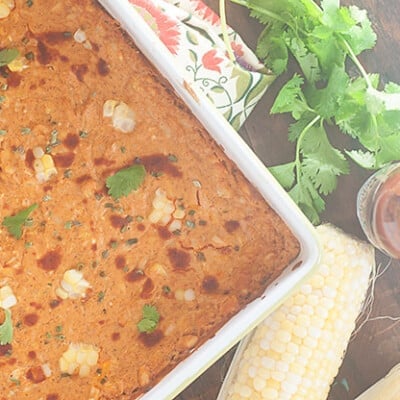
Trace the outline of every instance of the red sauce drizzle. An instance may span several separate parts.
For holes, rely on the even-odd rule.
[[[75,64],[71,66],[71,70],[75,75],[80,82],[83,82],[84,80],[84,76],[88,71],[88,66],[85,64],[81,64],[77,65]]]
[[[240,227],[240,223],[238,221],[234,220],[228,220],[230,221],[226,221],[224,225],[225,230],[229,233],[233,233],[235,231]]]
[[[145,225],[141,223],[137,225],[138,232],[139,231],[144,231],[145,229]]]
[[[51,393],[53,394],[49,394],[46,396],[46,400],[59,400],[59,395],[57,394]]]
[[[9,87],[17,87],[20,85],[22,78],[23,77],[19,74],[15,72],[11,73],[10,73],[7,78],[7,83]]]
[[[91,179],[91,176],[89,174],[85,174],[81,176],[80,176],[75,179],[75,182],[78,184],[80,184]]]
[[[145,278],[143,271],[138,269],[134,269],[125,275],[125,279],[129,282],[133,282],[141,280]]]
[[[115,162],[114,160],[110,160],[103,157],[97,157],[99,158],[94,158],[94,164],[97,166],[103,165],[106,166],[111,166]]]
[[[34,383],[39,383],[43,382],[46,378],[46,376],[44,374],[43,369],[39,366],[34,366],[36,367],[32,367],[27,371],[26,376],[26,378],[30,380]]]
[[[53,156],[55,164],[60,167],[65,168],[67,168],[71,166],[74,160],[75,156],[76,155],[72,152],[68,152],[66,153],[60,153],[56,154]]]
[[[35,351],[29,351],[28,354],[28,358],[33,359],[31,360],[36,359],[36,355],[37,356]]]
[[[173,267],[180,270],[185,269],[189,266],[190,262],[190,254],[184,251],[176,249],[169,249],[168,252],[168,256]]]
[[[99,73],[101,76],[105,76],[109,74],[110,70],[109,66],[108,65],[104,59],[100,58],[97,64],[97,68]]]
[[[172,234],[168,229],[169,228],[161,226],[159,227],[158,228],[158,233],[161,239],[167,240],[167,239],[171,238]]]
[[[39,267],[40,267],[46,271],[51,271],[56,270],[59,266],[61,262],[61,257],[60,252],[56,250],[52,250],[45,254],[42,258],[38,260],[38,263]]]
[[[164,336],[163,332],[159,330],[155,330],[154,332],[150,333],[141,333],[139,337],[139,338],[146,347],[152,347],[159,343]]]
[[[120,255],[115,258],[115,264],[118,269],[123,269],[126,265],[126,258],[124,256]]]
[[[202,282],[202,286],[205,291],[211,293],[211,292],[215,292],[218,289],[219,285],[218,281],[214,276],[210,275],[205,277],[204,278]]]
[[[151,173],[164,173],[169,175],[173,177],[181,177],[182,173],[174,163],[169,160],[168,156],[160,153],[161,154],[156,154],[145,156],[140,158],[140,162],[144,165],[147,171]]]
[[[71,40],[72,36],[66,32],[62,31],[48,31],[50,32],[41,33],[39,37],[43,40],[44,40],[50,44],[55,44],[70,40]]]
[[[11,354],[12,349],[12,345],[10,344],[6,344],[4,345],[0,345],[0,356],[9,356],[7,355]]]
[[[120,338],[120,333],[118,332],[114,332],[111,337],[112,340],[114,341],[118,341]]]
[[[29,326],[33,326],[38,322],[39,316],[35,313],[30,313],[25,315],[23,320],[25,325]]]
[[[25,165],[29,168],[33,169],[33,165],[35,158],[33,154],[33,153],[32,149],[28,149],[25,154]]]
[[[37,44],[38,52],[37,59],[40,64],[45,65],[49,64],[52,60],[52,56],[53,57],[51,52],[48,48],[42,41],[38,41],[38,46]]]
[[[76,148],[78,146],[79,142],[79,136],[75,134],[68,134],[66,138],[64,139],[63,144],[68,148],[72,150]]]
[[[144,283],[141,294],[141,298],[146,299],[150,297],[153,290],[154,290],[154,286],[155,287],[153,282],[152,279],[149,278],[148,277]]]
[[[41,304],[36,302],[30,302],[30,306],[36,309],[37,310],[39,310],[43,308]]]
[[[119,229],[126,225],[128,222],[127,218],[126,217],[122,217],[118,215],[111,215],[110,218],[111,225],[115,228],[119,228]]]

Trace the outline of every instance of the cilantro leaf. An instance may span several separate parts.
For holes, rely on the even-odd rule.
[[[303,78],[296,73],[282,88],[278,94],[270,111],[272,114],[290,112],[292,113],[292,115],[296,120],[300,118],[302,114],[308,110],[309,108],[306,103],[303,96],[301,86],[304,82]]]
[[[286,70],[289,58],[289,54],[286,43],[283,37],[277,35],[271,34],[271,28],[267,27],[261,34],[257,42],[257,53],[260,58],[264,60],[265,63],[271,70],[274,74],[279,75]]]
[[[22,229],[24,225],[27,221],[30,215],[39,205],[35,203],[13,216],[9,216],[4,218],[2,224],[4,226],[8,229],[9,233],[17,239],[20,239],[22,235]]]
[[[357,24],[352,27],[349,32],[350,33],[346,35],[346,39],[351,47],[355,55],[359,55],[362,51],[366,50],[371,49],[375,46],[377,38],[376,34],[373,30],[371,22],[368,18],[366,10],[362,10],[355,6],[349,6],[350,14],[353,19]]]
[[[318,90],[313,88],[308,91],[307,96],[309,103],[314,110],[318,112],[323,118],[328,119],[334,117],[339,106],[342,100],[345,96],[349,78],[343,67],[335,66],[332,71],[327,84],[324,88]]]
[[[0,67],[7,65],[10,63],[20,55],[19,51],[17,49],[13,48],[8,48],[0,50]]]
[[[360,150],[352,150],[350,151],[346,151],[346,154],[355,162],[359,165],[366,169],[373,169],[375,166],[375,159],[374,155],[370,152],[364,152]]]
[[[295,172],[294,170],[295,166],[295,162],[290,162],[288,163],[275,166],[269,168],[269,170],[272,174],[280,183],[285,189],[289,190],[295,183]]]
[[[109,189],[108,193],[116,200],[124,196],[129,195],[132,191],[136,191],[142,183],[145,177],[146,172],[143,165],[134,165],[127,168],[122,169],[117,172],[113,175],[107,178],[106,183],[107,188]]]
[[[6,309],[0,309],[1,310],[3,310],[5,318],[4,322],[0,326],[0,345],[5,346],[3,345],[9,344],[12,342],[13,336],[13,328],[12,323],[11,314],[10,310]]]
[[[137,325],[138,330],[142,333],[149,333],[153,332],[156,328],[160,318],[160,316],[155,306],[149,305],[147,304],[143,306],[142,313],[142,318]]]
[[[293,55],[296,59],[300,66],[306,78],[309,82],[313,84],[320,80],[321,73],[320,68],[318,57],[314,53],[310,52],[303,41],[299,37],[295,37],[287,40],[287,45]]]

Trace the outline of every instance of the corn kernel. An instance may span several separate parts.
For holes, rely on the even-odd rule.
[[[164,226],[168,225],[172,218],[172,216],[175,210],[175,206],[173,202],[169,199],[167,197],[166,193],[159,188],[155,192],[155,196],[152,202],[152,206],[153,208],[149,216],[149,221],[154,224],[158,224]],[[175,220],[170,223],[172,224]]]
[[[4,4],[10,8],[10,10],[13,10],[15,6],[15,1],[13,0],[1,0],[0,2]]]
[[[11,11],[9,7],[5,4],[4,3],[0,3],[0,19],[4,19],[8,17]]]
[[[27,61],[28,60],[24,57],[17,57],[17,58],[10,62],[7,66],[12,72],[20,72],[27,68],[28,68]],[[1,7],[1,3],[0,5]]]
[[[59,360],[59,366],[61,373],[67,373],[71,375],[77,373],[81,377],[85,377],[89,376],[91,368],[97,364],[99,355],[99,349],[94,346],[90,344],[78,343],[71,343],[68,348],[63,354]]]
[[[54,160],[50,154],[46,154],[41,147],[36,147],[32,149],[35,159],[33,163],[33,166],[36,173],[36,178],[40,183],[45,182],[49,180],[53,176],[57,174],[57,170],[54,164]]]
[[[65,299],[69,298],[73,299],[82,298],[86,296],[86,292],[90,285],[84,278],[82,272],[74,269],[69,270],[65,271],[60,287],[56,289],[56,295],[65,300]]]
[[[124,102],[110,99],[105,102],[103,106],[103,117],[111,118],[112,120],[113,127],[125,133],[133,131],[135,127],[135,115],[132,109]]]
[[[17,300],[11,288],[7,285],[0,288],[0,308],[7,309],[8,309],[17,304]]]

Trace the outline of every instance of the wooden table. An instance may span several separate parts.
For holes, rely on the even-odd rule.
[[[382,316],[400,317],[400,261],[393,261],[385,273],[376,281],[375,295],[369,322],[365,323],[350,343],[341,368],[330,393],[329,400],[352,400],[387,373],[391,367],[400,362],[400,320],[393,320]],[[366,9],[379,38],[375,49],[364,54],[361,58],[364,65],[369,72],[379,72],[384,80],[400,83],[399,55],[400,51],[400,0],[346,0],[342,4],[353,4]],[[287,138],[287,117],[269,116],[269,110],[282,80],[280,78],[271,88],[252,114],[241,131],[242,135],[267,166],[293,159],[293,149],[289,144]],[[358,222],[355,210],[356,195],[360,186],[369,174],[353,165],[349,176],[341,178],[337,189],[327,200],[327,207],[322,219],[340,227],[348,233],[365,239]],[[234,348],[217,362],[181,394],[175,400],[215,400],[233,354]],[[250,19],[245,9],[228,3],[228,23],[237,30],[249,45],[253,48],[260,28],[256,21]],[[387,264],[389,259],[377,252],[377,263]],[[207,0],[210,6],[217,11],[217,0]]]

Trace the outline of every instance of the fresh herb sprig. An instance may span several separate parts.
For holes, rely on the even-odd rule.
[[[375,46],[376,36],[366,12],[354,6],[340,6],[340,0],[321,0],[320,5],[311,0],[230,0],[249,9],[251,16],[259,20],[265,27],[258,40],[256,53],[276,75],[282,74],[287,68],[290,56],[296,60],[301,72],[293,76],[281,89],[271,109],[271,113],[290,113],[294,121],[289,128],[289,140],[296,144],[295,160],[271,167],[271,171],[312,222],[317,224],[325,207],[325,197],[336,189],[338,176],[349,173],[349,159],[366,169],[377,169],[390,162],[400,159],[400,86],[394,83],[387,83],[382,89],[379,74],[368,74],[358,59],[360,53]],[[327,125],[335,125],[341,132],[350,136],[358,143],[355,149],[338,149],[331,144],[326,131]],[[357,72],[350,75],[347,60],[351,60]]]
[[[37,208],[39,204],[35,203],[23,210],[12,216],[8,216],[3,218],[2,226],[6,227],[9,233],[17,239],[20,239],[22,235],[22,229],[27,223],[29,219],[31,213]]]
[[[132,191],[136,191],[140,186],[144,180],[146,173],[145,166],[138,164],[119,170],[115,174],[111,176],[106,179],[106,185],[108,189],[108,193],[116,200],[124,196],[128,196]]]
[[[6,66],[16,59],[20,54],[18,50],[14,48],[7,48],[0,50],[0,67]]]
[[[137,323],[137,327],[140,333],[152,333],[156,328],[158,324],[160,317],[159,313],[155,306],[147,304],[145,304],[142,309],[142,319]]]
[[[0,311],[4,313],[4,321],[0,326],[0,345],[3,346],[12,342],[13,334],[13,328],[11,316],[11,312],[7,309],[0,309]]]

